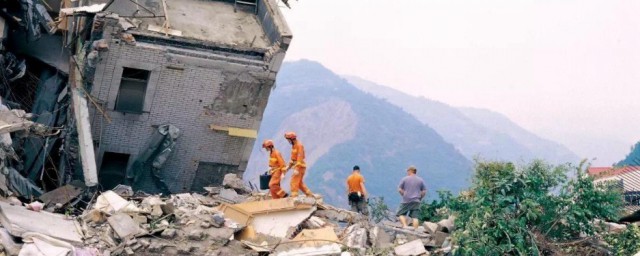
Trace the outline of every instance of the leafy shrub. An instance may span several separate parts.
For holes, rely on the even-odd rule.
[[[384,201],[384,197],[373,197],[369,199],[368,204],[370,208],[370,215],[372,220],[377,223],[385,219],[390,220],[390,216],[393,215],[388,206]]]
[[[622,204],[622,197],[620,191],[600,188],[592,183],[593,179],[585,175],[583,164],[577,167],[569,165],[552,166],[538,160],[519,168],[508,162],[478,162],[475,168],[476,172],[471,189],[467,195],[450,199],[440,204],[447,206],[457,216],[456,223],[457,229],[452,236],[459,246],[455,254],[466,255],[538,255],[542,254],[538,247],[535,234],[542,234],[545,238],[556,242],[569,241],[577,238],[581,233],[591,235],[596,231],[592,220],[596,218],[603,219],[612,219],[616,218]],[[576,172],[575,178],[567,181],[567,173],[572,170]]]
[[[610,246],[611,251],[615,255],[633,255],[639,251],[640,251],[640,228],[635,225],[628,225],[626,230],[619,233],[606,235],[604,239]]]

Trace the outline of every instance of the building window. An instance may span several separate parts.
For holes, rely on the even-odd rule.
[[[138,114],[142,113],[144,104],[146,91],[151,71],[132,68],[124,67],[123,68],[122,76],[115,104],[115,111],[127,113],[134,113]]]
[[[125,154],[110,152],[104,152],[100,169],[98,174],[99,182],[103,189],[108,190],[113,188],[119,184],[125,183],[126,171],[130,157],[130,154]]]

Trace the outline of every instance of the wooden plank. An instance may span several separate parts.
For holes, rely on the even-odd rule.
[[[147,30],[160,33],[163,33],[167,35],[177,36],[181,37],[182,35],[182,31],[172,29],[168,28],[161,27],[153,24],[149,24]]]
[[[229,127],[228,132],[230,136],[238,137],[253,138],[253,139],[257,138],[257,130],[247,129],[239,128]]]
[[[296,202],[296,198],[284,198],[282,199],[277,199],[267,200],[248,202],[236,204],[234,206],[247,212],[253,215],[258,214],[273,212],[300,209],[308,209],[313,207],[313,204],[300,202]]]
[[[220,208],[220,209],[223,213],[225,217],[229,218],[236,222],[240,225],[243,226],[247,226],[251,221],[253,217],[251,214],[233,205],[226,204],[222,204]]]

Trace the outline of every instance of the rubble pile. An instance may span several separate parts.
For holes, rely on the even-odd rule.
[[[23,205],[17,200],[0,202],[0,222],[4,228],[0,229],[0,240],[4,255],[220,255],[416,255],[447,254],[451,248],[448,233],[453,230],[453,217],[436,223],[427,222],[417,230],[400,228],[399,224],[387,221],[377,224],[372,223],[363,215],[325,204],[320,196],[277,199],[271,199],[267,193],[249,191],[235,174],[228,174],[222,187],[206,187],[207,194],[190,193],[176,194],[165,197],[133,192],[130,187],[122,185],[95,195],[90,204],[76,216],[49,212],[57,209],[39,203]],[[227,194],[234,194],[232,199]]]

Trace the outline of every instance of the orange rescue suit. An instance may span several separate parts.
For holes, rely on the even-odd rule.
[[[282,176],[286,171],[286,166],[283,158],[279,151],[273,148],[270,154],[269,161],[270,173],[272,176],[269,183],[269,188],[273,199],[283,198],[286,193],[282,189],[280,185]]]
[[[291,181],[291,196],[293,197],[297,196],[300,190],[308,196],[313,196],[312,192],[309,189],[305,184],[303,180],[306,169],[304,147],[299,140],[295,140],[292,147],[291,156],[291,163],[293,164],[293,168],[297,171],[297,176],[295,171],[292,176]]]

